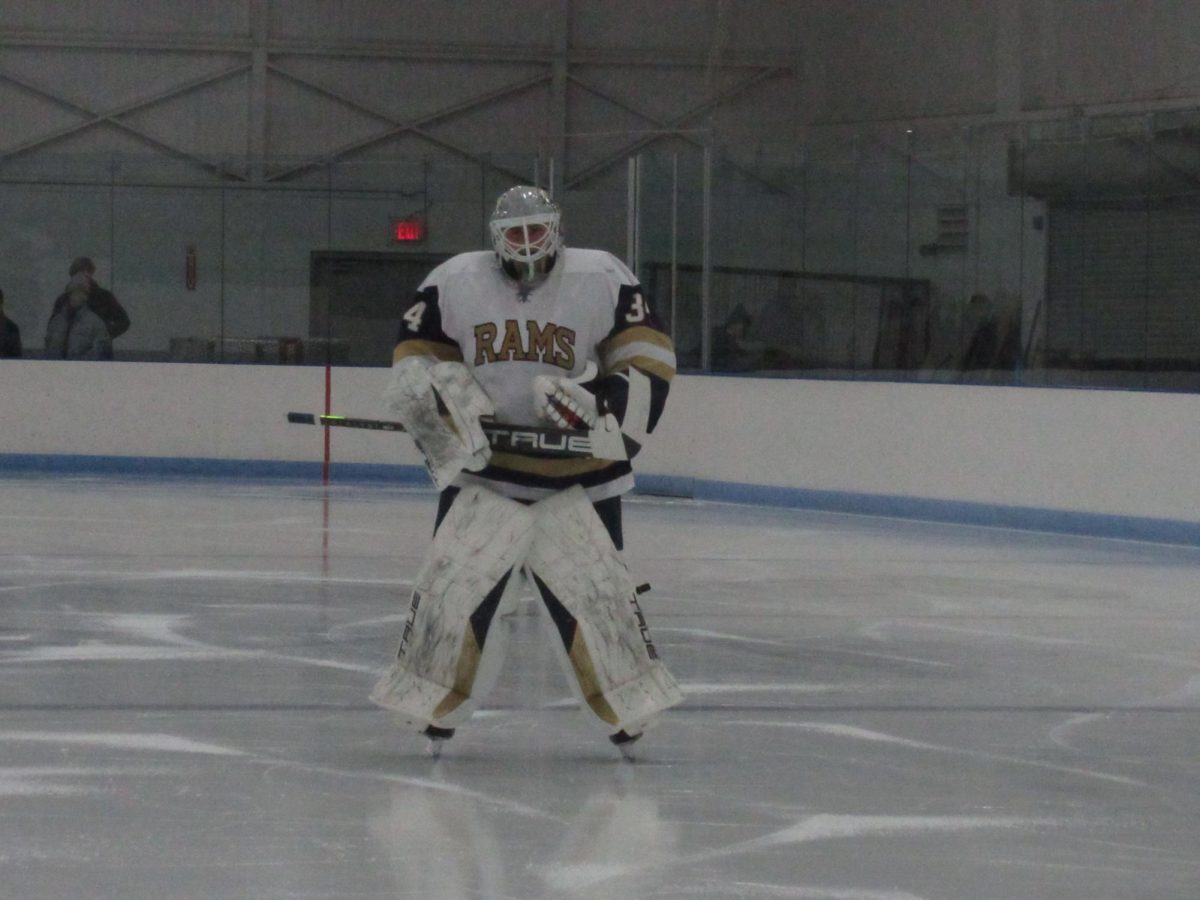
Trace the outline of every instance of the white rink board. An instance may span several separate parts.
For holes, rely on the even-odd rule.
[[[661,429],[636,465],[640,473],[709,481],[961,502],[1200,522],[1200,395],[1135,392],[680,376],[676,381]],[[299,367],[18,360],[0,362],[0,454],[67,455],[321,462],[324,451],[322,429],[287,424],[286,411],[322,412],[326,372],[321,367]],[[405,437],[333,428],[331,442],[334,462],[418,466],[421,460]],[[345,416],[386,417],[379,398],[389,377],[386,369],[337,368],[332,371],[332,410]]]
[[[642,471],[738,483],[800,487],[808,489],[986,503],[1113,515],[1200,521],[1200,395],[1120,391],[706,377],[680,378],[669,404],[664,428],[639,464]]]

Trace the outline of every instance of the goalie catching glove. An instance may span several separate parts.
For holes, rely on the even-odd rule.
[[[462,363],[449,361],[431,365],[419,358],[408,358],[393,366],[392,380],[384,395],[388,407],[405,427],[424,456],[426,466],[437,488],[441,490],[448,486],[462,470],[479,471],[486,467],[492,455],[489,442],[480,424],[480,416],[494,414],[494,404]]]
[[[649,378],[639,370],[631,368],[626,371],[611,374],[595,382],[597,393],[592,392],[573,379],[557,376],[537,375],[533,381],[535,408],[541,418],[561,428],[586,431],[597,448],[606,448],[595,455],[605,458],[632,458],[645,443],[654,419],[652,388]]]
[[[591,392],[569,378],[539,375],[534,378],[533,387],[537,412],[542,419],[560,428],[574,430],[587,430],[595,427],[598,416],[596,398]]]

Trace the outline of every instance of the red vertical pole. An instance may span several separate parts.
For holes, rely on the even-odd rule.
[[[324,574],[328,574],[330,508],[329,485],[331,446],[331,428],[324,426],[324,445],[323,472],[323,519],[322,542],[322,570]],[[328,362],[325,368],[325,398],[324,411],[326,415],[331,414],[331,366]]]
[[[331,442],[330,427],[323,428],[324,436],[323,483],[328,485],[330,468]],[[327,363],[325,370],[325,394],[324,415],[331,415],[331,365]]]

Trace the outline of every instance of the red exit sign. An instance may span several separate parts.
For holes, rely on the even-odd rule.
[[[411,217],[393,219],[391,223],[392,240],[395,242],[408,243],[424,241],[426,236],[426,227],[423,217],[415,216]]]

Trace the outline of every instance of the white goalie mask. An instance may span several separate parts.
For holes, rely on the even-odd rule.
[[[533,281],[548,271],[562,245],[560,229],[561,214],[559,208],[544,190],[530,186],[517,186],[506,191],[499,197],[489,222],[493,247],[504,268],[524,282]]]

